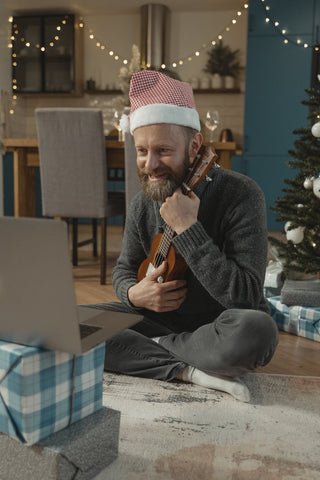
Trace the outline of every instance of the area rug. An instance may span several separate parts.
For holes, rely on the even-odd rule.
[[[311,480],[320,478],[320,378],[261,374],[248,374],[243,378],[251,393],[251,402],[247,404],[236,401],[229,395],[197,386],[180,382],[169,383],[120,375],[104,374],[104,405],[121,411],[119,454],[118,459],[96,477],[97,480],[278,480]]]

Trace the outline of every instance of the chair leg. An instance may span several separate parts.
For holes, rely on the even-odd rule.
[[[73,261],[72,262],[74,266],[77,266],[78,264],[78,220],[77,218],[73,218],[72,229],[72,243],[73,247],[72,257]]]
[[[93,256],[96,257],[98,256],[97,245],[97,220],[98,219],[94,218],[92,220],[92,227],[93,245]]]
[[[107,219],[102,217],[101,222],[101,246],[100,267],[100,281],[101,285],[105,285],[106,283],[106,273],[107,251]]]

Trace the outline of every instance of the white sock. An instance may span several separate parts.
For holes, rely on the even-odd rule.
[[[246,385],[242,383],[238,380],[231,379],[230,377],[224,377],[216,375],[209,374],[197,369],[196,367],[188,366],[183,370],[182,375],[182,379],[187,382],[221,391],[226,392],[233,396],[236,399],[243,402],[250,402],[250,393]]]

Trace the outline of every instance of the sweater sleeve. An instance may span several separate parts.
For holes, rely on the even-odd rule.
[[[250,179],[243,176],[241,182],[237,185],[233,183],[228,186],[228,193],[221,191],[220,208],[215,208],[204,201],[206,229],[200,220],[188,229],[175,237],[173,241],[175,247],[184,258],[193,274],[213,299],[226,308],[261,308],[264,277],[265,273],[267,249],[267,237],[265,203],[264,196],[259,187]]]
[[[119,300],[124,304],[132,308],[135,308],[128,299],[128,291],[130,287],[137,283],[137,274],[139,267],[143,260],[147,257],[150,246],[150,238],[152,241],[153,235],[149,229],[153,227],[150,215],[145,215],[144,209],[141,202],[142,196],[138,194],[131,203],[128,211],[121,248],[121,252],[116,265],[113,270],[112,275],[112,281],[115,292]],[[141,218],[146,216],[145,224],[146,228],[141,228]]]

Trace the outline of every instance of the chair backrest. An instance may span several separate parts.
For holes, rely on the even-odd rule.
[[[134,141],[133,135],[130,133],[125,133],[125,179],[126,201],[126,210],[127,212],[130,203],[135,194],[140,191],[141,187],[140,181],[137,172],[137,164],[136,160],[137,156]]]
[[[102,114],[101,110],[82,108],[41,108],[35,110],[39,148],[42,203],[42,214],[48,216],[101,218],[106,216],[107,200],[107,176],[106,153]]]

